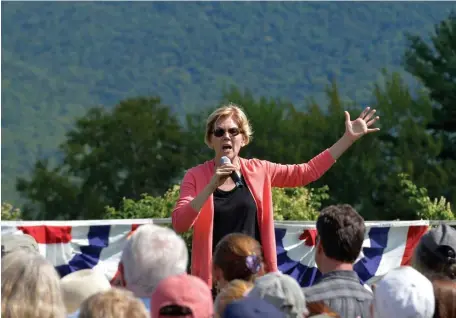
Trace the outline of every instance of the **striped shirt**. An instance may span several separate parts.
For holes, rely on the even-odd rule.
[[[324,274],[313,286],[302,289],[306,298],[306,302],[316,302],[323,301],[329,307],[343,318],[354,318],[358,317],[365,318],[370,318],[370,312],[369,308],[374,295],[361,285],[359,278],[356,272],[352,271],[334,271]]]

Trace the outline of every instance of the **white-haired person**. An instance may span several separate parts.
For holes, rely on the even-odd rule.
[[[59,279],[60,278],[53,265],[48,262],[42,255],[22,249],[6,254],[1,260],[1,317],[7,318],[30,317],[62,318],[66,317],[66,312],[62,296]]]
[[[252,140],[252,128],[246,115],[240,107],[230,103],[215,110],[206,121],[205,143],[214,151],[214,158],[188,170],[181,183],[180,196],[172,213],[172,225],[179,234],[193,228],[192,263],[192,274],[199,277],[212,286],[212,255],[217,244],[225,235],[238,232],[246,234],[256,239],[263,247],[265,268],[267,272],[277,271],[277,264],[272,197],[272,187],[295,187],[304,186],[320,178],[353,143],[363,135],[380,130],[371,126],[379,119],[374,110],[366,108],[357,119],[351,121],[349,113],[345,111],[345,133],[336,143],[306,163],[290,165],[279,164],[257,159],[245,159],[240,157],[240,150]],[[221,157],[228,157],[231,163],[221,162]],[[239,182],[232,181],[238,176]],[[230,177],[234,171],[236,174]]]
[[[150,309],[150,297],[153,292],[161,280],[170,276],[186,273],[188,264],[188,250],[184,240],[171,229],[151,224],[146,224],[139,227],[133,234],[127,242],[123,250],[121,258],[122,268],[122,276],[126,289],[130,290],[137,297],[142,299],[147,309]]]

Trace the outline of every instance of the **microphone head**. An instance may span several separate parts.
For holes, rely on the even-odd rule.
[[[224,164],[230,164],[231,162],[231,161],[227,156],[223,156],[222,158],[221,156],[221,162],[222,166]]]

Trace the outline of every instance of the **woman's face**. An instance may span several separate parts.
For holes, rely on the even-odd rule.
[[[244,136],[240,128],[233,119],[232,117],[220,118],[216,123],[215,122],[213,133],[211,137],[211,144],[216,154],[216,159],[220,159],[222,156],[226,156],[233,162],[234,158],[238,156],[240,149],[245,145]]]

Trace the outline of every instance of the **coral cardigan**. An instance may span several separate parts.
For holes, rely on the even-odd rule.
[[[284,165],[256,159],[246,159],[240,158],[240,170],[256,202],[260,232],[266,268],[268,272],[277,271],[277,260],[271,187],[291,187],[304,186],[320,178],[335,162],[329,150],[325,150],[307,163],[292,165]],[[176,232],[184,233],[194,226],[191,271],[192,275],[200,277],[212,288],[212,249],[213,219],[214,207],[212,194],[206,201],[200,211],[195,211],[189,204],[210,181],[214,173],[215,163],[213,159],[188,170],[183,179],[180,190],[180,196],[172,213],[172,224]]]

